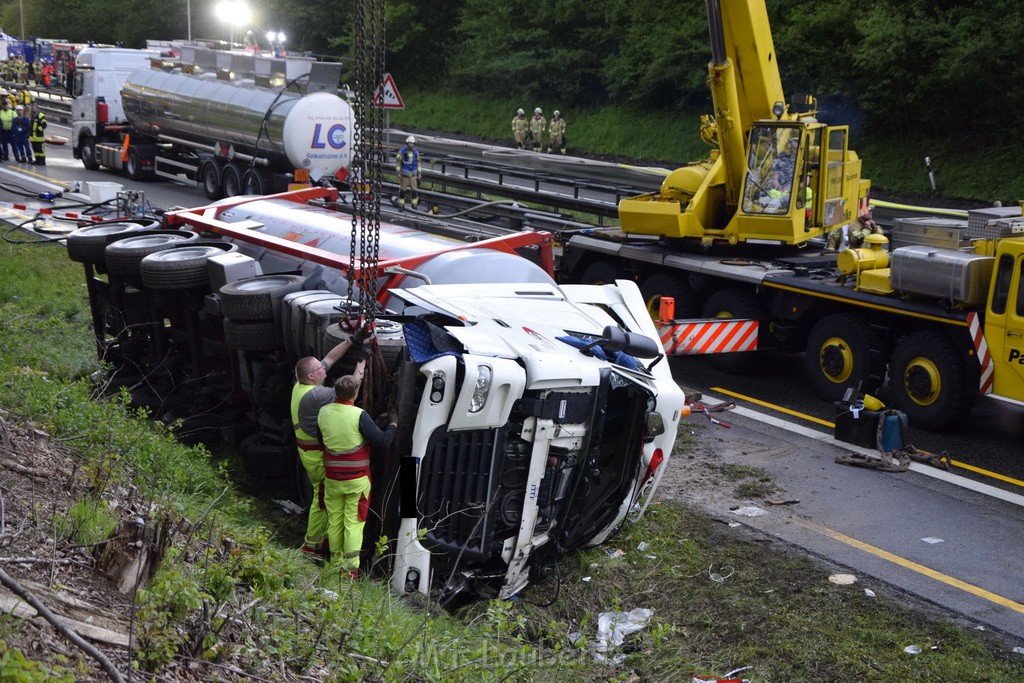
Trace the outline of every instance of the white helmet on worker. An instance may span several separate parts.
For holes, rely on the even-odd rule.
[[[540,107],[536,107],[534,111],[535,114],[540,114],[542,113],[542,109]]]
[[[559,110],[555,110],[553,113],[553,116],[558,117],[560,116],[560,112]]]
[[[411,135],[407,137],[405,142],[408,144],[415,144],[416,140],[414,136]]]
[[[520,116],[525,114],[524,110],[521,108],[520,107],[517,111],[517,115],[521,115]]]

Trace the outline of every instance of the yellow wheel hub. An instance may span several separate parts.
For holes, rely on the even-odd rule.
[[[917,404],[923,406],[929,406],[933,404],[941,393],[942,384],[941,375],[938,368],[932,360],[924,357],[919,357],[913,359],[908,365],[903,378],[904,386],[909,397]]]
[[[853,354],[849,346],[843,338],[833,337],[823,342],[819,354],[819,365],[825,377],[837,384],[845,383],[852,374],[854,366]]]

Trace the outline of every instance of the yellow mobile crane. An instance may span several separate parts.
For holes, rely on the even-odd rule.
[[[621,228],[624,233],[676,238],[695,238],[706,246],[715,242],[800,245],[852,220],[858,210],[866,208],[870,182],[861,178],[861,161],[850,147],[848,126],[827,126],[816,119],[816,102],[809,97],[796,104],[786,104],[764,0],[706,0],[712,52],[708,73],[715,115],[702,117],[701,135],[713,148],[710,158],[677,169],[667,176],[659,191],[622,200],[619,207]]]

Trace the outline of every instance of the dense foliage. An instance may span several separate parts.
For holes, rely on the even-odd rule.
[[[532,100],[556,99],[568,106],[621,105],[666,110],[706,99],[705,68],[710,53],[705,5],[697,0],[669,3],[640,0],[454,0],[444,3],[392,0],[388,4],[388,69],[404,84],[424,88],[452,87],[486,96]],[[857,105],[842,112],[843,121],[863,119],[878,131],[942,136],[1021,128],[1024,94],[1024,63],[1017,58],[1016,28],[1024,23],[1024,5],[1013,0],[766,0],[787,93],[813,92],[826,106]],[[20,24],[19,6],[23,3],[26,33],[136,46],[148,38],[182,38],[187,30],[186,7],[191,7],[192,37],[228,38],[228,28],[215,17],[215,3],[155,3],[150,0],[130,0],[116,9],[97,0],[22,0],[1,6],[0,20],[10,33]],[[268,28],[284,30],[289,37],[287,46],[324,55],[350,55],[352,15],[359,0],[333,0],[322,4],[284,0],[271,6],[254,6],[253,27],[258,37]],[[234,36],[242,36],[245,27],[235,27]]]

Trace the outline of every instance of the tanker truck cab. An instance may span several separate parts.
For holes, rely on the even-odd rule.
[[[621,280],[616,285],[559,287],[550,284],[426,285],[391,293],[425,314],[404,328],[409,359],[400,370],[399,387],[408,386],[408,409],[416,408],[414,422],[399,414],[402,424],[414,424],[402,448],[402,509],[391,585],[400,593],[438,591],[443,603],[463,596],[508,598],[556,565],[564,552],[604,542],[633,510],[638,517],[653,493],[671,451],[686,399],[672,378],[637,286]]]
[[[1024,239],[1018,238],[1001,239],[997,245],[996,260],[985,323],[985,339],[989,347],[994,366],[992,391],[994,395],[1018,402],[1024,402],[1024,281]]]
[[[117,162],[120,169],[120,129],[127,124],[121,96],[121,88],[126,78],[138,68],[149,65],[152,59],[160,58],[160,52],[119,48],[85,48],[79,52],[76,58],[74,82],[72,86],[72,149],[74,158],[81,159],[86,169],[95,170],[100,165],[97,155],[96,144],[104,142],[117,144]]]

